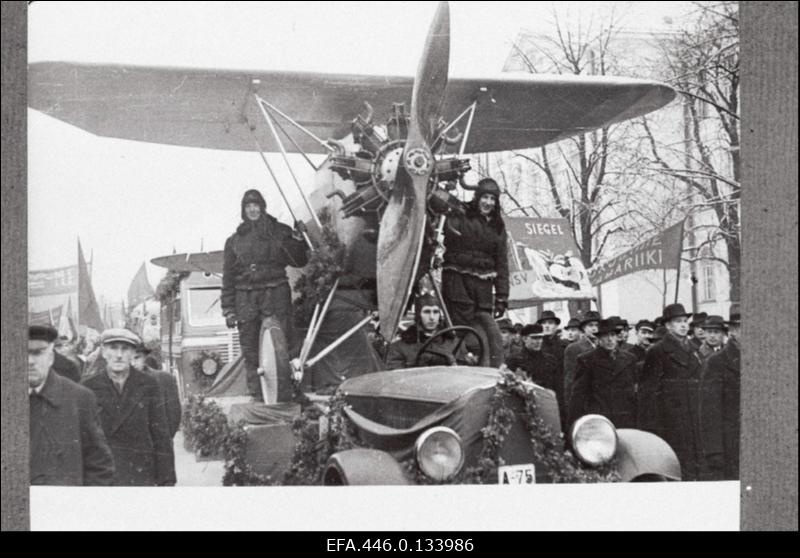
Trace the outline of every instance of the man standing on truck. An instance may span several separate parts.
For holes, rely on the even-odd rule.
[[[262,396],[258,375],[259,359],[259,341],[262,319],[273,315],[282,328],[289,348],[293,346],[293,332],[291,291],[286,273],[286,266],[305,267],[308,258],[307,247],[302,236],[306,226],[300,221],[296,221],[294,231],[267,213],[266,201],[258,190],[252,189],[244,193],[241,204],[241,216],[243,221],[225,243],[221,301],[222,312],[229,328],[238,327],[250,395],[259,400]],[[278,377],[278,401],[291,401],[293,392],[291,377]]]

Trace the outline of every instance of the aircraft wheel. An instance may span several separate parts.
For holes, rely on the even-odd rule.
[[[288,346],[284,332],[279,322],[273,317],[267,317],[262,321],[259,350],[260,379],[265,403],[270,404],[292,400],[291,370],[289,360]]]

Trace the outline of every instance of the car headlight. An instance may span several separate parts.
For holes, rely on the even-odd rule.
[[[616,451],[618,440],[616,429],[609,419],[601,415],[591,414],[579,418],[572,427],[571,438],[574,452],[581,461],[591,466],[598,466],[607,463],[613,458]]]
[[[435,427],[427,430],[420,435],[415,446],[417,463],[425,475],[434,480],[440,482],[448,480],[458,473],[463,464],[464,454],[461,440],[459,435],[451,429],[446,427]]]
[[[218,365],[217,361],[212,358],[206,358],[202,363],[201,368],[203,373],[207,376],[212,376],[217,373]]]

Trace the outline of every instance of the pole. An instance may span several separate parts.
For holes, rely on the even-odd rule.
[[[680,238],[678,259],[678,263],[676,273],[676,282],[674,304],[678,302],[680,279],[682,255],[683,239],[684,235],[685,223],[686,219],[684,219],[681,224],[681,229]],[[693,303],[693,312],[696,311]]]
[[[338,347],[342,343],[355,333],[368,322],[371,320],[371,316],[368,315],[356,324],[338,339],[321,351],[314,357],[307,361],[304,366],[310,367],[317,363],[321,359]]]

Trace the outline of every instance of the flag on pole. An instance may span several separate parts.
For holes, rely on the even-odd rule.
[[[92,286],[91,281],[81,245],[78,239],[78,319],[79,325],[83,325],[100,332],[105,330],[97,301]]]
[[[133,279],[129,287],[127,295],[128,301],[128,308],[131,309],[137,306],[142,302],[154,296],[154,291],[147,277],[146,266],[144,261]],[[124,300],[123,302],[123,314],[124,312]]]
[[[589,273],[592,284],[597,285],[610,281],[631,273],[652,269],[679,269],[682,249],[683,231],[683,220],[642,243],[637,245],[620,255],[613,258],[607,262],[592,269]]]

